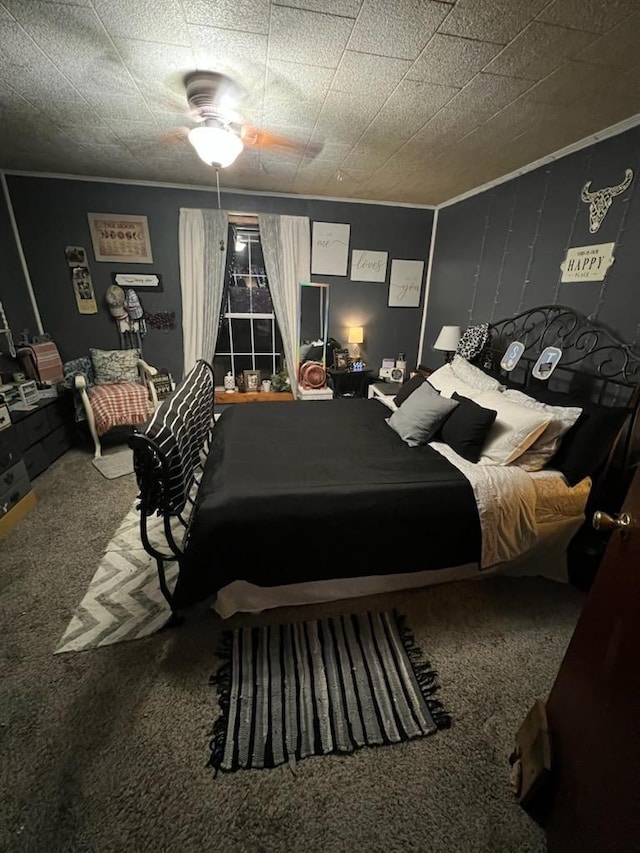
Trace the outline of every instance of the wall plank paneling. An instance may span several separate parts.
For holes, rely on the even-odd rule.
[[[567,304],[606,323],[626,341],[640,343],[640,128],[633,129],[439,210],[437,232],[424,341],[425,363],[440,364],[441,354],[430,350],[442,324],[468,325],[507,317],[542,303]],[[560,265],[569,247],[615,242],[615,262],[603,282],[562,283]],[[634,169],[634,180],[627,191],[614,199],[602,225],[594,235],[589,232],[589,205],[580,200],[582,186],[591,179],[593,191],[622,182],[626,168]]]

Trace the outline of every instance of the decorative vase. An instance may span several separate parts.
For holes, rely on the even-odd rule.
[[[232,373],[229,371],[224,378],[224,387],[226,392],[231,392],[235,390],[235,379]]]

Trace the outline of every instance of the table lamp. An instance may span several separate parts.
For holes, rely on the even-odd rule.
[[[461,335],[461,326],[444,325],[442,328],[433,346],[434,350],[444,351],[445,355],[445,363],[450,362],[455,354]]]
[[[362,326],[348,328],[348,344],[350,344],[350,354],[353,359],[359,359],[361,355],[359,345],[363,343],[364,339],[364,330]]]

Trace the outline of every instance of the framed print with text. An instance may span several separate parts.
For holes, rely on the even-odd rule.
[[[96,261],[107,262],[142,263],[153,263],[147,216],[120,214],[89,213],[87,214]]]

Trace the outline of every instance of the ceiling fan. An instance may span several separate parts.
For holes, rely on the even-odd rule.
[[[244,91],[237,82],[222,73],[207,71],[194,71],[184,75],[183,82],[186,95],[188,115],[198,124],[192,128],[181,128],[177,135],[186,136],[204,162],[218,169],[230,166],[245,148],[297,154],[312,160],[322,149],[322,143],[305,143],[244,122],[241,112],[241,106],[244,96]]]

